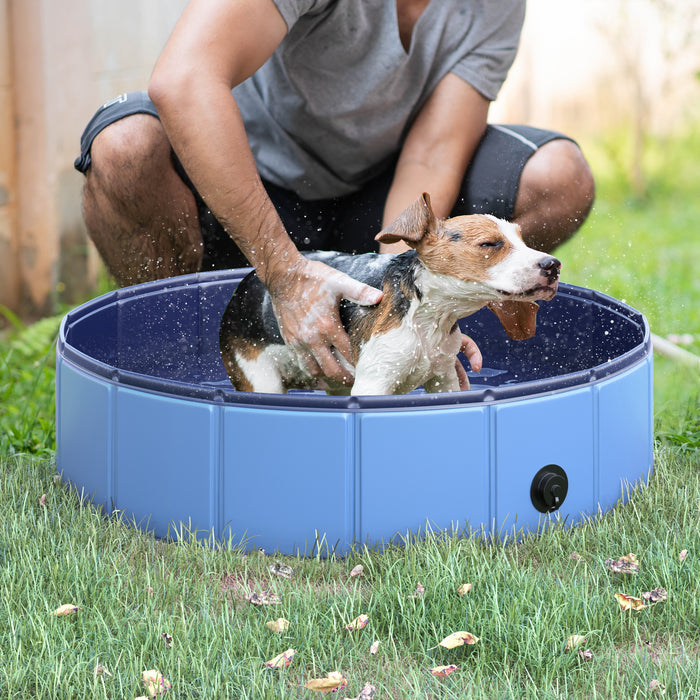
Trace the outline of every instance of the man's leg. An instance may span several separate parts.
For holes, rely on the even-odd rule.
[[[558,132],[521,125],[489,125],[475,153],[465,178],[461,195],[452,214],[486,213],[517,222],[521,227],[524,239],[530,246],[548,252],[569,238],[583,223],[591,209],[595,189],[593,175],[577,144]]]
[[[590,212],[594,200],[595,186],[592,173],[582,153],[575,143],[564,139],[555,139],[539,147],[525,164],[521,176],[512,219],[520,225],[525,242],[532,247],[549,252],[572,236],[581,226]]]
[[[202,259],[203,243],[194,195],[174,170],[170,146],[159,120],[147,114],[133,114],[111,124],[98,133],[91,145],[91,164],[87,170],[83,199],[83,210],[88,233],[117,283],[122,286],[199,271]]]

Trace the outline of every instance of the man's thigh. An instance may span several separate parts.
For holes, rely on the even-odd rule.
[[[478,213],[489,214],[508,220],[512,219],[521,176],[526,163],[538,148],[553,140],[562,138],[572,140],[559,132],[522,125],[488,125],[467,170],[460,195],[452,212],[452,216]]]

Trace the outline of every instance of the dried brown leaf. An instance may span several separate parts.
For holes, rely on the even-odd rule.
[[[164,678],[158,670],[154,669],[142,672],[142,679],[148,696],[152,698],[164,693],[171,689],[172,685],[168,680]]]
[[[304,686],[305,688],[319,692],[325,693],[332,692],[336,692],[347,686],[347,681],[344,675],[339,672],[332,672],[327,674],[327,677],[322,679],[310,679]]]
[[[433,667],[428,670],[433,675],[437,677],[445,677],[449,675],[453,672],[459,668],[453,664],[450,665]]]
[[[616,593],[615,597],[623,611],[632,610],[640,610],[646,607],[642,600],[642,599],[625,594],[620,593]]]
[[[51,613],[57,617],[67,616],[77,612],[80,608],[72,604],[65,604],[60,606]]]
[[[362,614],[357,617],[345,627],[346,630],[357,631],[362,629],[367,626],[370,617],[366,614]]]
[[[411,597],[416,598],[422,597],[424,595],[425,591],[425,587],[419,582],[418,582],[415,590]]]
[[[290,665],[295,654],[295,650],[291,648],[276,656],[272,659],[264,663],[264,666],[269,668],[276,669],[286,668]]]
[[[276,633],[280,633],[280,634],[288,629],[290,625],[289,621],[281,617],[276,620],[266,622],[265,624],[267,628]]]
[[[620,559],[607,559],[604,563],[613,573],[632,574],[637,574],[640,568],[635,554],[629,552],[629,554],[619,558]]]
[[[650,591],[642,593],[642,598],[647,601],[652,605],[659,602],[663,602],[667,600],[667,591],[663,588],[656,588]]]
[[[479,640],[479,638],[469,632],[459,631],[449,635],[439,642],[437,646],[441,646],[448,649],[456,648],[456,647],[464,645],[471,645],[476,644]],[[435,646],[430,649],[436,648]]]
[[[260,593],[249,592],[245,594],[244,598],[252,604],[257,606],[270,605],[275,605],[281,602],[278,596],[274,593],[264,591]]]
[[[289,566],[278,563],[275,563],[269,566],[269,571],[273,574],[287,579],[291,579],[293,577],[294,573],[293,569]]]

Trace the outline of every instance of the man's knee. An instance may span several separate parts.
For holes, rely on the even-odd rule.
[[[170,146],[163,128],[158,119],[146,114],[136,114],[121,119],[106,127],[95,137],[91,146],[91,165],[86,174],[88,181],[108,179],[113,182],[118,181],[123,185],[131,182],[135,183],[146,177],[151,175],[168,166],[170,161]]]
[[[579,147],[574,142],[564,139],[557,139],[541,146],[526,164],[520,184],[529,191],[531,196],[540,196],[553,202],[558,200],[562,205],[578,217],[586,218],[591,208],[595,194],[595,181],[591,170]]]

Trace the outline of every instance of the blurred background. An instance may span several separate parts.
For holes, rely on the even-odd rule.
[[[76,303],[97,292],[101,272],[98,259],[84,232],[80,202],[83,179],[73,168],[82,129],[99,105],[125,91],[145,88],[154,63],[187,0],[0,0],[0,304],[25,320],[56,312],[62,305]],[[692,132],[700,121],[700,3],[696,0],[530,0],[519,56],[491,113],[492,121],[523,122],[564,131],[581,142],[599,179],[612,178],[626,188],[625,203],[642,201],[652,194],[653,178],[669,152],[669,143]],[[590,254],[583,235],[576,249]],[[603,254],[597,245],[593,253],[599,263]]]

